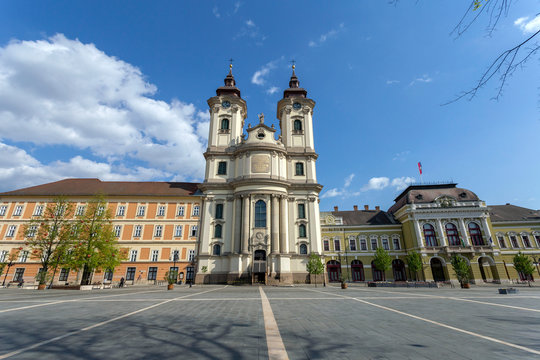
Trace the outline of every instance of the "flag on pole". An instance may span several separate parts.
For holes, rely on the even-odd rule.
[[[422,175],[422,166],[421,162],[418,162],[418,167],[420,175]]]

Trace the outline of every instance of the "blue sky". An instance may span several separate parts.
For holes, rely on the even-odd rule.
[[[407,183],[420,180],[416,162],[422,161],[425,182],[452,180],[473,191],[490,204],[510,203],[540,209],[540,141],[540,78],[538,54],[512,76],[498,102],[491,99],[497,93],[498,79],[488,84],[472,101],[463,100],[441,107],[462,91],[470,89],[495,57],[524,39],[540,25],[540,0],[516,1],[490,37],[486,34],[487,18],[482,18],[458,39],[450,33],[465,11],[468,2],[402,1],[393,6],[384,1],[336,2],[313,1],[273,2],[223,1],[192,2],[48,1],[4,2],[0,3],[0,192],[69,177],[98,177],[104,180],[157,180],[200,181],[203,177],[208,115],[206,100],[215,94],[228,70],[228,58],[234,58],[234,75],[248,105],[248,122],[257,123],[256,113],[264,112],[268,123],[276,123],[276,104],[288,84],[291,59],[295,59],[300,83],[317,103],[314,118],[319,183],[325,185],[321,195],[321,209],[352,209],[353,204],[388,207]]]

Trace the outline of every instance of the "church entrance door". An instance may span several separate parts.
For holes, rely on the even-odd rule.
[[[254,254],[253,269],[253,282],[265,284],[266,282],[266,251],[262,250],[256,250]]]

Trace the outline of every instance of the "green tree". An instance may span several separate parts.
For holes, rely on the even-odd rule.
[[[376,250],[375,257],[373,261],[377,269],[383,272],[383,279],[386,280],[386,271],[390,269],[392,260],[388,252],[384,248],[380,247],[379,246]]]
[[[535,269],[532,260],[527,256],[520,252],[514,256],[513,261],[515,269],[520,273],[528,280],[528,285],[531,286],[530,282],[531,276],[533,273]]]
[[[69,266],[74,269],[79,270],[83,269],[83,275],[81,281],[81,285],[87,285],[91,283],[94,270],[99,269],[113,269],[120,264],[122,257],[113,229],[110,211],[106,207],[106,202],[103,196],[97,196],[89,202],[83,214],[77,218],[74,228],[74,238],[70,251],[70,257]]]
[[[406,259],[408,266],[409,270],[413,275],[414,273],[414,280],[417,281],[418,279],[417,275],[420,270],[422,269],[423,265],[421,256],[418,252],[410,251],[406,257]]]
[[[42,268],[37,274],[36,279],[40,285],[46,284],[48,279],[53,279],[59,265],[63,264],[67,261],[66,256],[70,245],[72,230],[72,224],[70,221],[73,215],[73,204],[69,202],[63,197],[56,197],[52,202],[48,204],[42,214],[32,219],[29,223],[24,225],[24,232],[27,239],[25,245],[29,247],[32,255],[39,258]]]
[[[324,270],[324,266],[322,261],[319,255],[314,253],[312,253],[309,258],[307,265],[306,263],[306,268],[309,274],[311,275],[315,275],[315,288],[317,285],[317,275],[318,275],[322,274]]]
[[[451,258],[451,263],[452,267],[462,288],[466,284],[468,284],[470,279],[470,267],[466,259],[454,253]]]

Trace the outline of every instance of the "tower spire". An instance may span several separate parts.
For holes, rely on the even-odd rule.
[[[293,60],[291,61],[292,65],[292,74],[289,83],[289,88],[284,91],[284,98],[299,97],[303,97],[304,99],[307,95],[307,91],[305,89],[301,88],[300,89],[300,84],[298,78],[295,73],[295,61]]]
[[[236,96],[241,98],[240,91],[236,86],[236,84],[232,71],[233,63],[232,65],[233,59],[229,59],[230,62],[229,67],[229,72],[225,78],[224,81],[224,86],[220,87],[216,91],[217,96],[226,95],[231,95]]]

